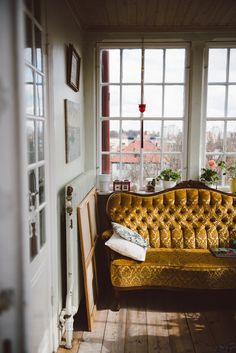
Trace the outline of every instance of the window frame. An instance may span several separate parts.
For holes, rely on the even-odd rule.
[[[182,42],[154,42],[144,41],[144,43],[137,42],[117,43],[112,42],[101,43],[97,43],[96,51],[97,69],[96,73],[97,83],[97,100],[96,104],[97,112],[97,169],[101,174],[102,170],[102,155],[114,155],[116,154],[121,155],[126,153],[118,152],[102,152],[102,121],[109,120],[118,120],[120,125],[122,120],[141,121],[140,115],[135,118],[132,118],[123,116],[115,117],[102,117],[101,107],[102,91],[101,89],[102,85],[100,72],[101,56],[100,54],[102,50],[117,49],[162,49],[185,49],[185,62],[183,86],[183,94],[184,98],[183,105],[183,117],[172,117],[164,116],[163,113],[164,106],[162,106],[162,116],[143,117],[143,120],[161,121],[162,136],[161,145],[163,140],[164,121],[168,122],[175,121],[181,121],[183,125],[183,129],[182,152],[168,152],[167,154],[175,156],[176,155],[182,156],[182,177],[184,180],[187,176],[187,169],[188,157],[187,153],[188,147],[188,130],[189,112],[188,108],[189,102],[189,88],[190,84],[189,82],[190,60],[190,43],[186,41]],[[143,170],[144,158],[142,161],[142,149],[138,153],[141,159],[141,166],[139,175],[140,187],[142,188],[144,183],[143,176]],[[151,154],[153,153],[161,156],[161,170],[163,167],[163,156],[164,152],[162,148],[160,153],[152,152],[143,152],[143,155]],[[160,85],[162,87],[170,85],[170,86],[175,84],[161,81]],[[114,85],[120,87],[125,84],[120,81]],[[163,73],[166,65],[163,62]],[[133,83],[141,86],[141,79],[139,83]],[[161,101],[164,102],[164,93]],[[121,146],[121,136],[119,135],[120,144]],[[180,83],[176,81],[176,85],[180,85]],[[122,103],[120,98],[120,100],[120,106]],[[119,134],[122,132],[120,128]]]
[[[203,99],[203,121],[204,121],[202,130],[203,138],[203,146],[201,160],[201,168],[204,168],[206,165],[207,157],[212,155],[212,160],[215,154],[221,158],[219,159],[225,160],[227,156],[236,156],[236,152],[227,152],[226,149],[227,125],[228,121],[236,121],[236,117],[228,116],[228,94],[229,86],[233,84],[236,86],[236,82],[229,82],[229,67],[230,57],[229,52],[227,52],[226,65],[226,78],[225,82],[218,82],[210,83],[210,86],[221,85],[226,87],[225,93],[224,112],[224,116],[220,116],[216,117],[212,116],[208,117],[207,114],[208,88],[208,79],[209,57],[209,49],[227,49],[228,51],[231,49],[236,49],[236,41],[222,41],[220,42],[206,42],[205,48],[204,61],[204,76]],[[214,153],[215,152],[206,152],[206,140],[207,122],[209,121],[216,121],[223,122],[223,151]],[[226,179],[222,176],[221,183],[223,187],[226,183]]]

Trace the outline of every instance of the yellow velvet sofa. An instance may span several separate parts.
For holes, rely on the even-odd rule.
[[[209,249],[213,247],[230,247],[236,238],[236,196],[208,188],[204,184],[190,181],[180,183],[177,187],[160,192],[147,195],[120,191],[111,194],[107,202],[106,211],[110,221],[119,223],[139,233],[149,242],[150,246],[147,251],[145,262],[140,262],[123,256],[113,251],[110,260],[110,276],[112,285],[117,289],[127,289],[156,287],[200,289],[236,289],[236,258],[220,258],[213,256]],[[112,233],[111,228],[103,233],[103,240],[108,239]]]

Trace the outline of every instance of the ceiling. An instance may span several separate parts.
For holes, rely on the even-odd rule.
[[[83,30],[95,32],[186,32],[207,32],[211,31],[224,32],[231,32],[236,31],[236,0],[70,0],[70,5]]]

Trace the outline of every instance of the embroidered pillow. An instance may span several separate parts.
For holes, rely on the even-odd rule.
[[[129,241],[119,236],[118,234],[114,233],[111,237],[111,238],[104,244],[113,250],[124,256],[131,258],[138,261],[145,261],[147,248],[145,246],[145,248]]]
[[[120,224],[113,222],[112,221],[112,226],[115,233],[119,235],[121,237],[133,243],[145,248],[146,247],[148,246],[148,243],[141,235],[134,231]]]

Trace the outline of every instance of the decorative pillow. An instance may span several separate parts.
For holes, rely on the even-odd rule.
[[[112,221],[112,226],[115,233],[119,235],[121,237],[129,241],[142,247],[147,247],[148,245],[147,241],[139,234],[136,232],[120,224],[113,222]]]
[[[139,261],[144,261],[146,256],[146,252],[147,248],[142,247],[127,240],[119,236],[118,234],[114,233],[111,237],[105,244],[107,246],[113,250],[123,255]]]

